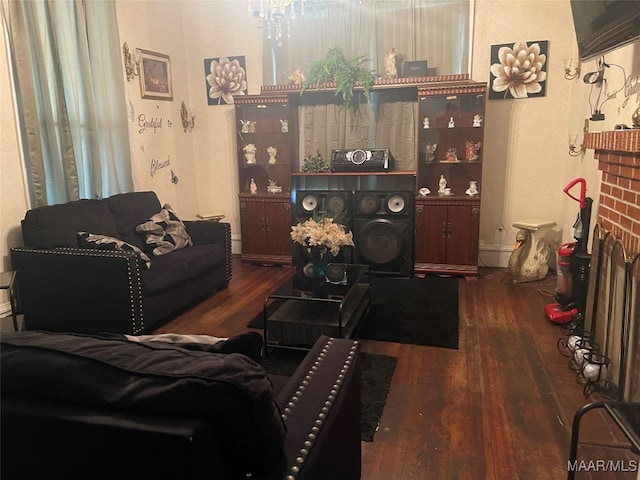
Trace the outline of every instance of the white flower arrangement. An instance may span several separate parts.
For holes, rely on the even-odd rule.
[[[347,232],[342,224],[334,222],[334,218],[328,218],[317,219],[311,218],[303,222],[291,227],[291,237],[293,241],[310,250],[316,248],[323,253],[329,251],[335,256],[339,253],[342,246],[354,246],[352,232]]]

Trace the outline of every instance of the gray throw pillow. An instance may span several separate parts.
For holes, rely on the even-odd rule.
[[[160,212],[154,215],[146,222],[137,226],[135,231],[143,235],[145,243],[154,256],[159,256],[186,247],[193,245],[192,240],[186,229],[184,224],[175,213],[169,204],[165,204]]]
[[[151,266],[151,260],[147,254],[146,254],[136,246],[128,243],[117,238],[105,235],[97,234],[82,231],[77,233],[78,246],[103,250],[116,250],[133,252],[139,254],[144,265],[148,270]]]

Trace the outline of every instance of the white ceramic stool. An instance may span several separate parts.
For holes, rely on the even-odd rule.
[[[557,224],[553,221],[537,219],[527,219],[529,220],[520,221],[513,223],[513,227],[520,228],[516,235],[516,244],[509,260],[508,268],[508,272],[514,282],[519,282],[536,281],[545,278],[548,272],[548,260],[550,252],[550,247],[546,242],[545,238],[549,230]]]

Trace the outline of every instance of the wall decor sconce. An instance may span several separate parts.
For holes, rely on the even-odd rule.
[[[140,75],[140,60],[138,57],[137,53],[131,54],[127,43],[125,42],[122,49],[123,54],[124,64],[127,81],[129,81],[135,77]]]
[[[576,64],[574,68],[573,58],[564,58],[564,77],[568,80],[572,80],[578,78],[580,74],[581,68],[580,70],[581,65],[579,59]]]
[[[569,155],[574,157],[581,156],[585,153],[584,143],[577,147],[577,135],[570,134],[568,135],[569,147]]]
[[[191,131],[195,125],[195,115],[190,113],[187,109],[185,102],[183,101],[181,105],[181,115],[182,125],[186,134],[187,130]]]

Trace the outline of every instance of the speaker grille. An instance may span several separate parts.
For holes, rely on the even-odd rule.
[[[404,254],[406,245],[405,237],[405,232],[391,221],[386,219],[375,219],[363,225],[358,231],[357,245],[361,256],[368,263],[376,265],[387,265],[397,261]]]

